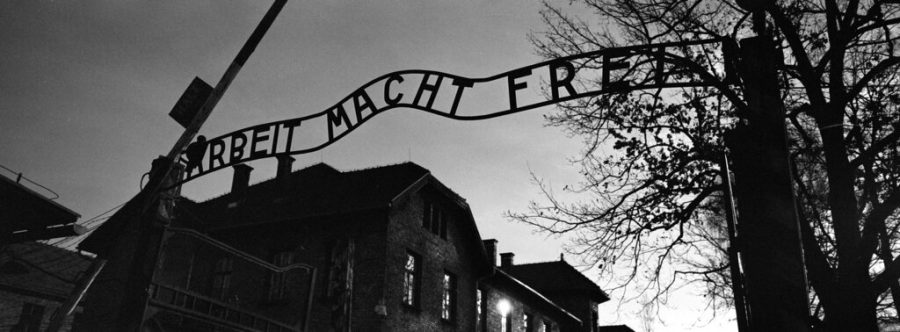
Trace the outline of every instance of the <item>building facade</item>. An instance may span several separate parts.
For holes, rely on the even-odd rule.
[[[51,318],[67,299],[78,280],[90,263],[90,259],[74,252],[36,242],[23,242],[4,246],[0,250],[0,331],[34,332],[45,331],[50,324]],[[60,331],[71,331],[73,316],[68,316],[62,324]],[[76,316],[82,308],[75,308]]]
[[[291,158],[281,158],[275,178],[249,186],[250,167],[242,165],[236,167],[231,193],[202,202],[178,199],[149,288],[149,299],[143,316],[145,329],[164,331],[483,331],[523,332],[594,331],[581,328],[586,324],[596,325],[496,264],[496,241],[483,242],[467,202],[420,166],[409,163],[345,172],[320,163],[291,173]],[[88,324],[112,309],[93,310],[92,303],[103,303],[111,295],[98,292],[88,293],[84,318],[85,331],[102,330],[102,326]]]

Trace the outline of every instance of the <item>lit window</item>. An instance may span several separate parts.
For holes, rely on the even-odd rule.
[[[501,299],[497,304],[497,308],[501,316],[501,332],[512,332],[511,326],[512,328],[511,317],[510,313],[512,310],[512,306],[510,302],[505,299]]]
[[[226,293],[230,286],[231,276],[233,272],[233,260],[229,257],[222,258],[217,261],[213,276],[212,293],[213,297],[217,297],[221,299],[225,299]]]
[[[544,332],[552,332],[553,330],[552,322],[548,321],[545,320],[544,322],[543,320]]]
[[[533,324],[531,323],[532,317],[532,315],[528,313],[524,313],[523,317],[523,321],[524,329],[527,332],[533,332]]]
[[[479,331],[484,331],[486,323],[486,312],[487,314],[486,305],[486,301],[484,298],[484,291],[480,289],[476,289],[476,310],[477,314],[476,319],[476,329]]]
[[[404,268],[403,290],[404,290],[402,302],[406,305],[416,307],[418,306],[419,284],[419,275],[420,265],[419,256],[408,251]]]
[[[456,294],[456,277],[451,273],[445,272],[443,277],[442,288],[442,319],[449,321],[453,321],[456,314],[456,301],[457,303]]]
[[[512,332],[512,315],[507,314],[507,315],[502,316],[502,321],[501,332]]]
[[[272,271],[270,277],[269,292],[268,296],[270,300],[277,300],[285,298],[285,277],[284,272],[278,272]],[[292,252],[280,252],[274,258],[274,264],[279,267],[283,267],[292,264]]]

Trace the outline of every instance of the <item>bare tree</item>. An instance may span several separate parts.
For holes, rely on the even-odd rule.
[[[784,61],[779,70],[793,173],[814,315],[830,331],[877,330],[878,321],[897,321],[895,294],[900,297],[900,261],[897,257],[900,223],[900,143],[900,93],[897,69],[900,64],[900,3],[887,0],[798,0],[763,2],[766,29],[782,52]],[[631,271],[617,278],[621,285],[636,285],[661,301],[672,287],[689,281],[706,283],[712,305],[730,304],[729,274],[721,206],[721,186],[717,158],[723,149],[723,135],[736,124],[747,109],[742,85],[724,83],[727,64],[720,49],[710,48],[665,56],[709,81],[711,88],[687,88],[676,91],[643,91],[586,98],[560,106],[558,112],[548,117],[548,122],[584,139],[584,152],[575,159],[584,181],[564,189],[564,197],[541,182],[546,200],[532,203],[527,212],[510,213],[512,217],[548,232],[576,234],[572,250],[605,272]],[[739,39],[754,34],[748,13],[733,1],[693,0],[581,0],[569,7],[546,4],[542,12],[547,30],[530,36],[540,55],[553,58],[611,47],[713,38]],[[578,82],[589,86],[601,83],[599,78]]]

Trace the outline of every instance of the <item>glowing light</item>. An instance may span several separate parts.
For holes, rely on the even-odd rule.
[[[497,308],[500,313],[502,316],[506,316],[511,310],[511,305],[509,301],[505,299],[500,299],[497,304]]]

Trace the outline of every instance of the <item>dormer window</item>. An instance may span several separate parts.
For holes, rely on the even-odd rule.
[[[422,227],[439,236],[445,240],[447,237],[447,225],[449,221],[449,215],[440,205],[430,202],[426,202],[423,217]]]

